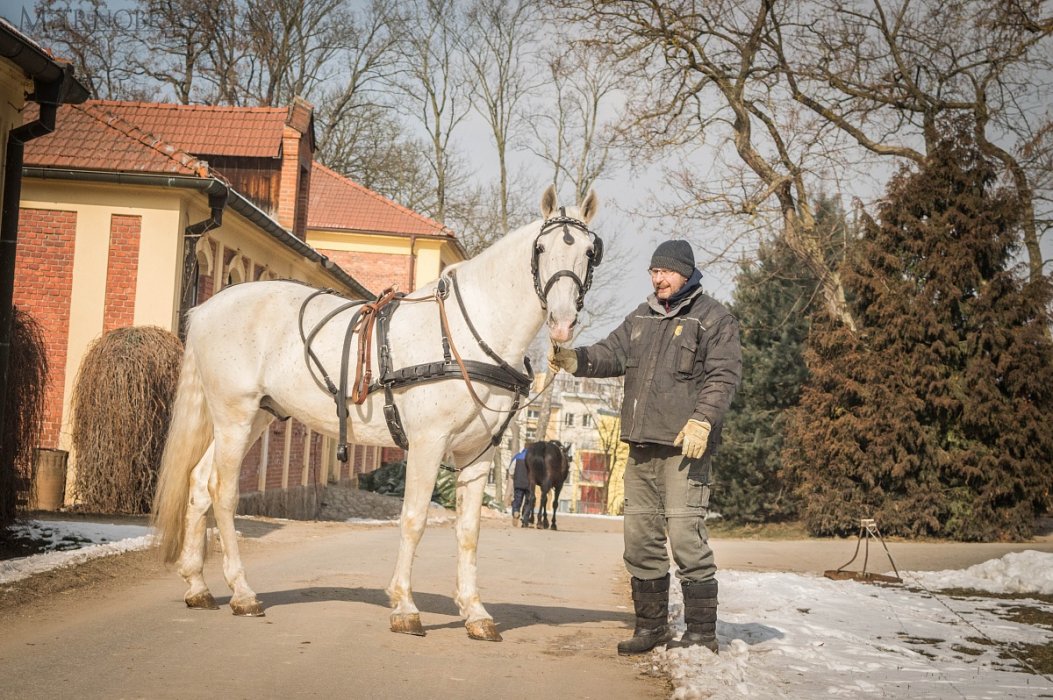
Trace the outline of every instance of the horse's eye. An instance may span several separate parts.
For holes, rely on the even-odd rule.
[[[540,253],[544,253],[545,249],[543,244],[539,243],[538,243],[536,247],[537,252],[540,254]]]

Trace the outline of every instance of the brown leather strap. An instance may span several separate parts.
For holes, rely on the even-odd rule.
[[[351,399],[354,404],[360,405],[368,398],[369,388],[372,382],[371,365],[372,336],[378,311],[392,300],[397,295],[397,284],[384,290],[375,302],[363,304],[355,331],[359,336],[359,342],[355,380],[352,388]]]

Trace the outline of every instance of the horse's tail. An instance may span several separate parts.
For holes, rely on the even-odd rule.
[[[184,353],[176,396],[158,479],[158,484],[153,506],[152,523],[157,530],[161,553],[166,564],[178,560],[183,545],[186,513],[189,500],[191,473],[206,451],[213,438],[213,427],[192,345],[188,342]]]

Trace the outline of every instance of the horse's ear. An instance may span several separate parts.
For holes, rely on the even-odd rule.
[[[587,224],[593,219],[597,212],[599,207],[599,198],[591,188],[584,200],[579,206],[579,211],[583,221]]]
[[[557,198],[555,185],[551,184],[544,192],[541,199],[541,212],[544,219],[549,219],[557,208]]]

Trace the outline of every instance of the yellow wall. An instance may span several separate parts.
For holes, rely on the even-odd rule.
[[[463,259],[448,239],[422,236],[395,236],[373,233],[309,229],[307,233],[307,243],[316,249],[350,252],[385,254],[409,256],[413,252],[417,255],[414,267],[414,279],[418,287],[438,278],[444,267]]]
[[[9,131],[22,123],[21,111],[25,103],[25,96],[32,87],[32,83],[27,80],[23,71],[16,65],[5,59],[0,59],[0,145],[3,149],[0,154],[5,153]],[[4,182],[6,158],[0,157],[0,184]]]
[[[170,330],[175,327],[177,304],[176,269],[173,263],[179,251],[183,202],[178,190],[141,191],[131,198],[127,187],[50,181],[27,178],[22,183],[21,207],[76,212],[76,234],[62,419],[63,428],[60,435],[60,449],[70,450],[70,399],[81,361],[89,346],[102,332],[111,220],[113,214],[142,217],[138,283],[134,317],[136,325],[157,325]]]
[[[59,448],[71,451],[71,397],[81,362],[92,342],[102,335],[111,222],[114,214],[142,217],[134,316],[134,325],[154,325],[175,332],[178,327],[184,227],[208,217],[207,196],[189,189],[48,180],[24,178],[20,207],[69,211],[76,213],[76,230],[69,332]],[[223,261],[223,248],[237,251],[245,262],[263,265],[273,277],[295,278],[319,287],[335,288],[352,298],[356,296],[316,263],[308,260],[229,209],[224,210],[223,226],[209,233],[207,239],[212,244],[216,261]],[[71,493],[75,480],[75,454],[70,454],[67,499]]]

